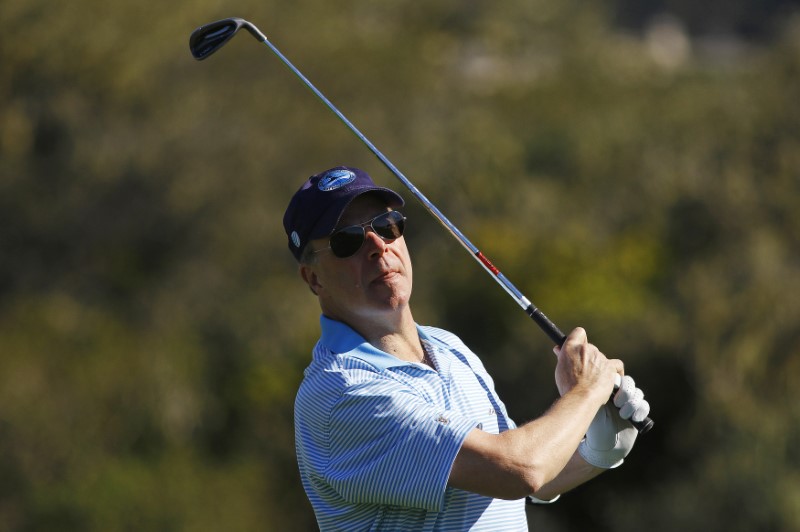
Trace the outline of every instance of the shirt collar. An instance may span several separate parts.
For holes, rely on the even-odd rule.
[[[388,368],[411,365],[411,364],[385,352],[373,346],[347,324],[326,317],[322,314],[320,321],[322,333],[319,342],[335,354],[345,354],[361,360],[373,366],[382,371]],[[430,342],[431,338],[417,325],[417,329],[420,339]]]

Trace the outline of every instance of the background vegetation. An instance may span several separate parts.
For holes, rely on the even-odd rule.
[[[504,272],[565,331],[582,324],[602,349],[623,359],[650,399],[657,428],[641,439],[625,466],[562,498],[558,504],[529,511],[532,529],[548,531],[799,530],[800,526],[800,25],[794,1],[658,2],[345,0],[140,2],[5,0],[0,4],[0,365],[0,529],[16,531],[192,531],[313,530],[316,524],[299,482],[293,451],[293,397],[318,332],[316,303],[297,278],[280,222],[289,197],[306,176],[336,164],[360,165],[386,186],[400,185],[269,52],[244,35],[201,64],[189,57],[188,36],[195,27],[218,18],[241,15],[259,26]],[[415,260],[416,319],[456,331],[484,358],[513,417],[520,423],[541,413],[555,397],[549,341],[423,210],[411,204],[408,242]]]

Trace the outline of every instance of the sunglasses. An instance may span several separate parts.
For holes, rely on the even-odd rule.
[[[325,249],[330,249],[337,258],[347,258],[356,254],[362,247],[366,239],[366,227],[370,227],[379,236],[385,240],[393,240],[402,236],[406,217],[398,211],[390,211],[381,214],[372,219],[357,225],[348,226],[335,231],[329,238],[329,247],[313,251],[316,253]]]

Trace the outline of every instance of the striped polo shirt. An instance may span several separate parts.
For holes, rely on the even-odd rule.
[[[524,499],[513,501],[494,499],[446,486],[451,466],[467,434],[475,427],[494,434],[516,427],[494,390],[494,384],[480,360],[455,335],[440,329],[418,325],[418,334],[436,369],[423,364],[406,362],[374,347],[347,325],[321,316],[322,333],[297,395],[295,406],[296,450],[302,481],[322,531],[401,530],[426,531],[527,531]]]

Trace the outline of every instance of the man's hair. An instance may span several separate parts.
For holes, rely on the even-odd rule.
[[[301,254],[297,262],[302,265],[309,265],[313,264],[317,262],[317,257],[315,251],[310,248],[307,244],[303,249]]]

